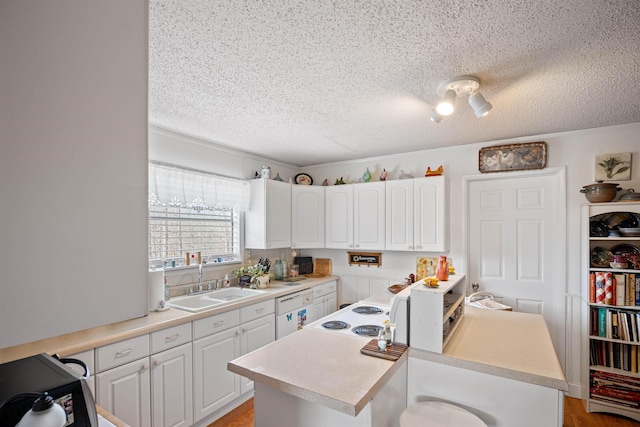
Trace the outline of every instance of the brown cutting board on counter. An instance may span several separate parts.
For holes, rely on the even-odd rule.
[[[331,275],[332,271],[332,260],[323,258],[314,258],[313,274],[305,276],[310,277],[324,277],[328,275]]]
[[[386,347],[386,351],[379,350],[378,346],[378,342],[377,338],[370,341],[360,350],[362,354],[368,355],[381,358],[392,361],[397,361],[402,355],[408,347],[405,345],[395,343],[390,345]]]

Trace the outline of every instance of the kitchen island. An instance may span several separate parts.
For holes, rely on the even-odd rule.
[[[369,426],[396,425],[399,413],[409,404],[425,400],[447,401],[463,407],[477,415],[490,426],[562,426],[563,393],[568,387],[542,316],[532,314],[490,311],[468,307],[462,323],[442,354],[411,348],[396,363],[360,354],[360,349],[368,341],[353,337],[335,335],[308,328],[230,362],[228,369],[255,381],[255,426],[259,427],[272,425],[287,426],[320,426],[324,425]],[[341,424],[328,424],[327,420],[338,420]]]

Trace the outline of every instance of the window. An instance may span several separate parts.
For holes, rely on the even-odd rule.
[[[149,197],[148,201],[149,215],[149,266],[179,267],[184,265],[186,254],[201,254],[203,263],[240,261],[240,211],[248,202],[248,186],[246,182],[218,176],[211,174],[158,163],[149,163]]]

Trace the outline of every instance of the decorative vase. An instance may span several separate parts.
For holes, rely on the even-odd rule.
[[[447,281],[449,276],[448,268],[448,264],[446,258],[446,256],[440,256],[438,260],[438,263],[436,267],[435,275],[438,280],[443,281]]]
[[[251,276],[249,275],[243,275],[238,277],[239,285],[240,286],[249,286],[251,281]]]

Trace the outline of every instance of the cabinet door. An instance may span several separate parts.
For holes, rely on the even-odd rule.
[[[168,427],[191,426],[193,422],[192,375],[192,345],[189,343],[151,356],[151,371],[152,417],[153,427]]]
[[[334,292],[327,295],[326,294],[325,307],[325,315],[329,315],[337,310],[337,294],[338,293]]]
[[[250,182],[251,198],[250,210],[245,213],[245,247],[250,248],[260,249],[287,248],[291,247],[291,184],[265,179],[257,179]]]
[[[325,247],[336,249],[348,249],[353,248],[353,185],[339,185],[325,188],[325,210],[326,214],[325,219],[326,223],[325,236]]]
[[[292,187],[292,248],[324,248],[325,238],[325,188],[320,186],[309,186],[299,185]]]
[[[236,398],[240,396],[240,381],[238,376],[227,370],[227,363],[239,356],[239,329],[234,328],[198,340],[193,342],[194,362],[194,391],[193,395],[194,403],[194,423],[211,414]]]
[[[266,248],[291,248],[291,184],[270,180],[265,180],[267,185],[266,212]]]
[[[272,314],[252,321],[242,325],[240,339],[240,354],[243,355],[255,350],[274,341],[275,341],[275,315]],[[241,384],[240,393],[242,394],[253,389],[253,381],[241,376],[240,378]]]
[[[444,176],[429,177],[414,179],[414,248],[418,251],[449,251],[448,232],[448,198],[446,180]]]
[[[149,357],[144,358],[106,371],[96,375],[97,403],[106,410],[132,427],[147,427],[151,426]]]
[[[414,187],[413,180],[409,179],[386,182],[386,196],[385,200],[386,210],[386,230],[385,246],[386,250],[403,251],[414,251]]]
[[[313,316],[314,321],[323,318],[325,315],[325,309],[323,300],[319,300],[314,302],[313,307]]]
[[[354,242],[353,246],[355,249],[378,250],[385,250],[385,182],[355,184],[353,191],[354,206],[353,211],[354,212],[353,221]]]

